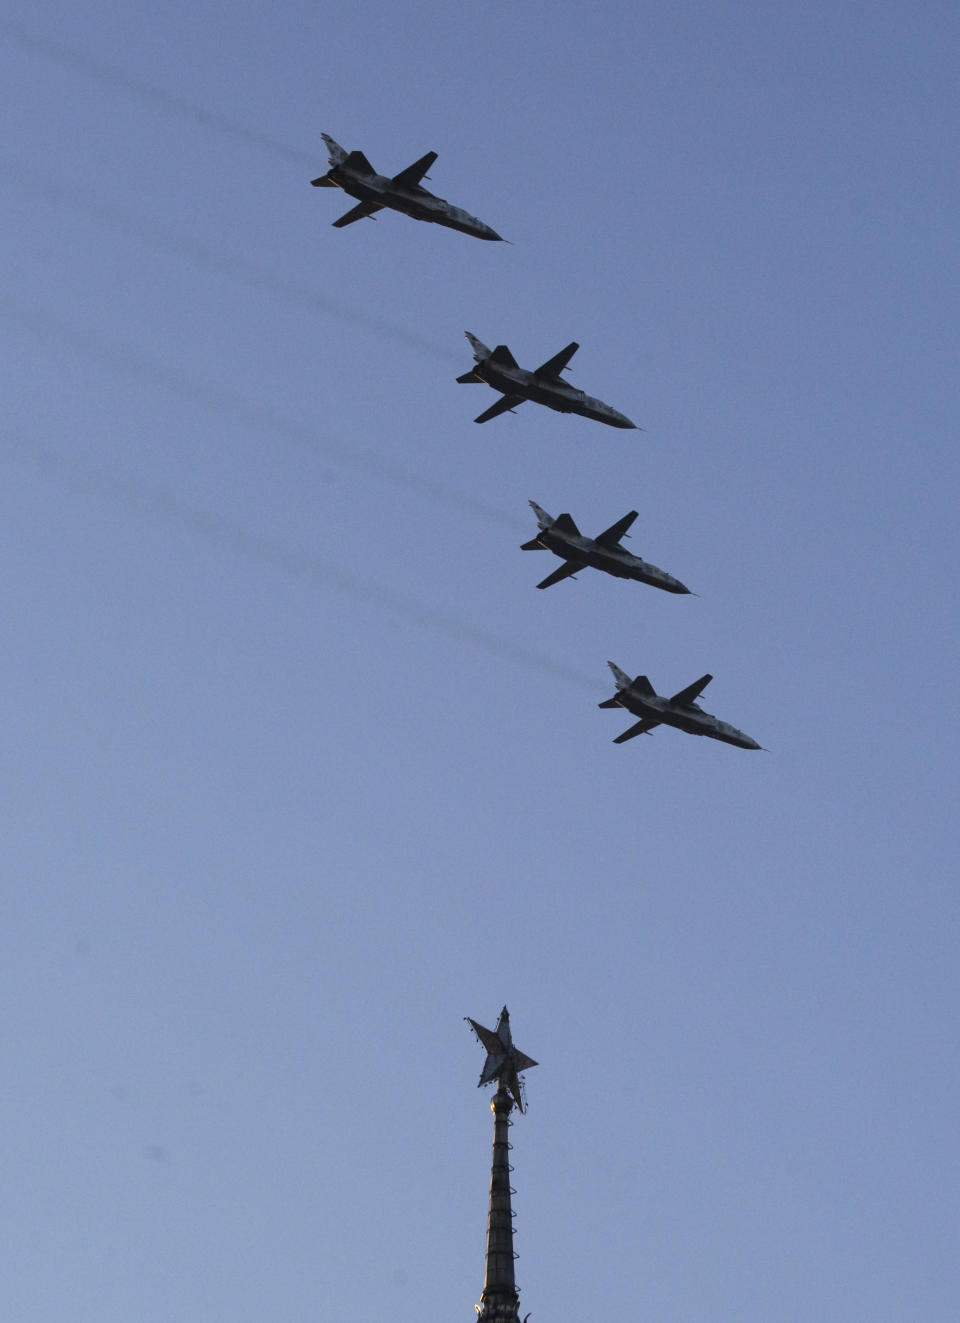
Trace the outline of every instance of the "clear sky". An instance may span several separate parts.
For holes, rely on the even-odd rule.
[[[513,1133],[522,1312],[611,1323],[955,1323],[960,1292],[958,1134],[957,88],[960,12],[948,3],[417,4],[160,5],[12,0],[0,25],[7,128],[1,148],[2,293],[3,863],[0,939],[5,1083],[0,1149],[5,1185],[0,1317],[22,1323],[470,1320],[481,1287],[491,1119],[465,1014],[491,1025],[506,1001],[519,1048],[539,1060]],[[432,148],[431,187],[513,241],[492,245],[390,213],[337,232],[350,198],[308,186],[327,166],[321,130],[392,175]],[[531,367],[578,339],[570,378],[644,427],[629,433],[529,405],[479,428],[471,421],[495,396],[454,382],[471,364],[465,328]],[[699,593],[683,599],[589,572],[540,594],[533,585],[559,561],[518,550],[535,531],[528,498],[594,532],[639,509],[630,547]],[[703,704],[771,750],[754,754],[666,729],[619,748],[607,658],[669,693],[712,671]]]

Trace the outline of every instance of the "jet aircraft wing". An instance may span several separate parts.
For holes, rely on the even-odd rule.
[[[571,344],[536,369],[535,373],[536,377],[558,377],[580,346],[576,341]]]
[[[653,728],[661,724],[659,719],[647,717],[642,719],[615,738],[613,742],[619,744],[627,741],[639,735],[647,733]]]
[[[671,697],[670,701],[672,705],[688,706],[694,703],[702,691],[713,677],[709,673]]]
[[[544,589],[553,585],[567,578],[575,575],[582,567],[574,562],[568,560],[563,566],[553,572],[537,585],[537,588]]]
[[[371,175],[376,173],[372,165],[362,152],[355,150],[350,152],[340,164],[356,170],[360,173]]]
[[[629,688],[645,697],[657,697],[656,692],[649,680],[645,675],[639,675],[629,684]]]
[[[501,399],[475,419],[475,423],[483,423],[505,412],[514,410],[516,406],[524,402],[525,397],[519,396],[504,395]]]
[[[422,158],[393,177],[392,182],[400,187],[411,188],[418,186],[421,180],[437,159],[437,152],[429,152]]]
[[[494,350],[488,353],[487,358],[490,363],[497,364],[504,367],[515,369],[519,368],[519,365],[509,349],[506,345],[497,345]]]
[[[625,516],[598,536],[595,540],[598,545],[609,548],[617,545],[638,516],[638,511],[632,511]]]
[[[565,512],[558,515],[553,524],[553,529],[574,537],[580,537],[580,531],[569,513]]]
[[[342,228],[360,219],[371,216],[384,208],[380,204],[363,201],[331,224],[336,228]]]

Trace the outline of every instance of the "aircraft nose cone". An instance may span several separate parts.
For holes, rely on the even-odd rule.
[[[613,425],[619,428],[624,429],[643,430],[638,428],[636,424],[624,415],[614,410],[612,419]]]
[[[502,236],[489,226],[481,223],[481,227],[479,237],[485,240],[492,241],[503,241]]]

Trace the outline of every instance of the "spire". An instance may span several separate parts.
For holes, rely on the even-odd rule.
[[[477,1310],[481,1323],[519,1323],[519,1302],[514,1273],[512,1190],[510,1183],[509,1143],[510,1113],[514,1106],[523,1111],[523,1098],[519,1073],[538,1064],[513,1046],[507,1009],[504,1005],[494,1032],[467,1018],[487,1054],[478,1086],[495,1081],[497,1086],[491,1105],[494,1116],[494,1128],[484,1287]]]

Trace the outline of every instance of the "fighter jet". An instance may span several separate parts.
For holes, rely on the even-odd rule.
[[[666,572],[630,553],[619,544],[637,517],[638,511],[632,511],[594,539],[582,535],[569,513],[561,513],[555,520],[542,508],[530,501],[540,528],[539,536],[521,545],[523,550],[549,549],[567,562],[537,585],[541,590],[577,574],[582,568],[593,567],[618,577],[634,579],[676,594],[687,594],[691,590]]]
[[[657,695],[646,676],[639,676],[633,681],[612,662],[607,662],[615,678],[617,692],[613,697],[600,703],[601,708],[622,707],[641,719],[612,741],[620,744],[638,735],[647,733],[661,723],[671,725],[690,734],[706,736],[743,748],[757,750],[762,747],[748,735],[701,709],[695,701],[712,678],[709,673],[670,698]]]
[[[580,345],[573,342],[534,371],[521,369],[506,345],[499,345],[492,351],[469,332],[465,332],[476,359],[476,367],[456,379],[461,384],[484,382],[503,394],[503,398],[476,418],[474,422],[483,423],[507,411],[512,411],[525,400],[531,400],[561,412],[574,413],[620,428],[636,429],[636,424],[610,406],[574,387],[562,379],[561,374]]]
[[[424,189],[420,183],[437,158],[436,152],[430,152],[392,178],[377,174],[363,153],[356,151],[348,153],[325,132],[323,138],[328,148],[330,168],[327,174],[310,181],[316,187],[338,187],[361,201],[332,225],[341,228],[388,208],[404,213],[415,219],[437,223],[486,240],[501,240],[501,236],[483,222]]]

